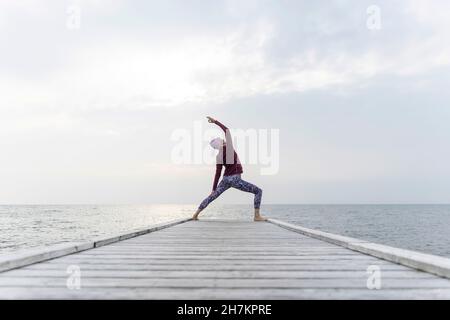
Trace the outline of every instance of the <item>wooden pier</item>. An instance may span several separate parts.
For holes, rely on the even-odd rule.
[[[450,299],[450,259],[443,258],[384,246],[296,226],[279,221],[262,222],[211,220],[190,221],[185,219],[121,235],[82,243],[61,245],[44,250],[2,256],[0,260],[0,299]]]

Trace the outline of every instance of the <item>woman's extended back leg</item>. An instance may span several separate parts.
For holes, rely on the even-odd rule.
[[[226,181],[222,180],[219,184],[215,191],[210,194],[209,196],[202,201],[198,209],[201,210],[202,210],[207,207],[210,203],[216,199],[225,191],[231,187]]]

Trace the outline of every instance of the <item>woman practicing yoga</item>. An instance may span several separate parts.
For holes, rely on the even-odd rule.
[[[253,193],[255,195],[254,200],[254,221],[265,221],[268,219],[260,215],[260,206],[262,194],[262,190],[258,187],[241,179],[241,175],[243,172],[238,156],[233,147],[233,143],[229,129],[218,121],[210,117],[207,117],[208,121],[217,125],[225,132],[226,139],[216,138],[210,142],[211,147],[219,151],[216,158],[216,171],[213,185],[213,189],[210,195],[204,200],[203,200],[193,218],[194,220],[198,220],[198,216],[203,209],[204,209],[225,191],[231,187],[247,192]],[[224,176],[219,184],[218,183],[222,170],[223,165],[225,168]]]

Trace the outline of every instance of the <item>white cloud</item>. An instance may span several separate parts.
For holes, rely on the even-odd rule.
[[[432,36],[425,39],[410,39],[401,50],[394,52],[396,44],[386,43],[386,47],[370,48],[353,52],[349,50],[327,54],[320,47],[308,48],[291,55],[281,64],[272,60],[267,53],[273,43],[283,32],[283,23],[272,19],[257,17],[252,21],[219,31],[156,42],[124,37],[101,39],[94,44],[78,47],[71,47],[66,52],[63,65],[46,76],[31,79],[23,78],[13,80],[9,77],[0,78],[0,82],[4,92],[1,98],[5,107],[84,109],[144,109],[156,106],[177,106],[185,104],[205,104],[213,102],[224,102],[238,98],[255,95],[305,91],[332,86],[346,86],[361,82],[378,75],[400,75],[407,76],[427,71],[432,68],[450,65],[450,46],[441,40],[448,32],[443,27],[449,25],[444,14],[434,16],[439,6],[429,5],[422,1],[416,1],[404,10],[418,21],[431,27]],[[95,12],[101,12],[102,6],[120,14],[121,1],[110,6],[101,0],[87,6]],[[239,6],[229,1],[228,7],[234,15]],[[35,8],[31,0],[26,8]]]

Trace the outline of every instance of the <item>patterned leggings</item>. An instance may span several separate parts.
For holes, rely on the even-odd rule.
[[[241,175],[239,173],[238,175],[224,176],[216,189],[212,194],[202,201],[199,207],[200,211],[207,207],[210,203],[220,196],[223,192],[232,187],[242,191],[253,193],[255,195],[254,200],[254,208],[259,210],[261,201],[262,193],[262,189],[252,184],[241,179]]]

